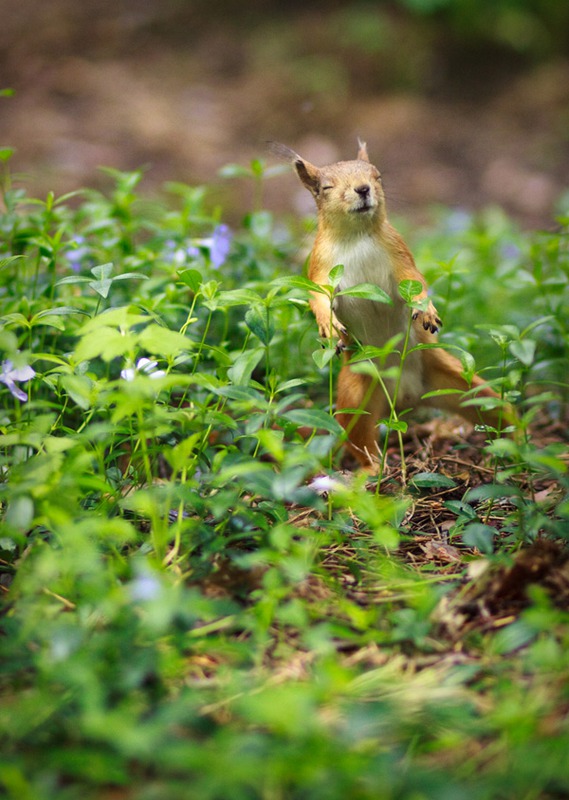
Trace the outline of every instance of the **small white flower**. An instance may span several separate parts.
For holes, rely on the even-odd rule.
[[[120,374],[123,379],[127,381],[133,381],[137,373],[146,375],[152,379],[162,378],[166,375],[165,371],[156,369],[158,363],[145,357],[141,357],[136,363],[135,367],[128,367],[122,370]]]
[[[327,475],[321,475],[323,476],[318,476],[309,484],[309,488],[318,494],[325,494],[336,491],[339,489],[343,488],[341,483]]]

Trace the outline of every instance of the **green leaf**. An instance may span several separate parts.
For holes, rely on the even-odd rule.
[[[493,639],[493,650],[499,654],[506,655],[527,645],[536,638],[537,632],[534,628],[527,624],[525,620],[520,619],[505,627],[497,631]]]
[[[70,275],[63,278],[55,282],[56,286],[68,284],[87,283],[92,282],[90,278],[83,276]]]
[[[26,495],[22,495],[14,498],[8,503],[4,518],[4,522],[11,528],[23,533],[29,530],[32,524],[34,516],[34,504],[32,498]]]
[[[80,334],[85,335],[92,333],[97,334],[101,328],[115,326],[129,330],[138,325],[149,322],[149,316],[138,313],[134,313],[129,306],[119,306],[121,307],[111,308],[96,316],[90,319],[81,327]]]
[[[408,280],[404,280],[399,283],[398,290],[401,297],[406,303],[412,305],[414,298],[421,294],[423,291],[423,286],[420,281]]]
[[[76,314],[81,314],[89,317],[89,313],[83,309],[66,306],[60,306],[41,311],[32,318],[32,323],[36,320],[48,316],[64,316]]]
[[[251,386],[239,385],[228,385],[213,390],[216,395],[229,398],[238,402],[247,404],[255,408],[263,408],[267,405],[265,399],[261,393]]]
[[[267,211],[258,211],[250,214],[248,221],[248,225],[251,232],[257,239],[268,239],[271,233],[273,225],[273,216],[271,212]]]
[[[390,420],[389,419],[380,420],[380,423],[385,425],[389,430],[394,431],[398,431],[404,433],[408,430],[408,423],[403,420],[394,419]]]
[[[377,302],[389,304],[392,304],[392,300],[387,293],[378,286],[370,283],[361,283],[340,291],[336,292],[336,296],[347,296],[367,299]]]
[[[499,498],[512,497],[521,497],[521,490],[516,487],[508,485],[492,484],[486,484],[468,490],[463,499],[468,502],[479,501],[494,500]]]
[[[455,481],[448,477],[437,473],[422,472],[413,477],[411,482],[416,486],[420,488],[454,488],[456,485]]]
[[[478,549],[482,554],[491,554],[494,549],[494,537],[497,531],[490,526],[478,522],[474,522],[467,525],[463,531],[462,536],[463,543],[467,546]]]
[[[93,276],[99,280],[104,280],[108,278],[112,275],[113,269],[113,265],[111,261],[102,265],[95,266],[90,270]]]
[[[5,328],[0,327],[0,350],[11,352],[17,350],[18,346],[18,339],[14,333],[5,329]]]
[[[103,298],[106,299],[110,291],[112,284],[112,279],[106,279],[98,281],[90,281],[88,285]]]
[[[113,277],[113,281],[118,281],[130,279],[136,279],[147,280],[149,277],[142,273],[132,272],[122,273],[117,275]]]
[[[0,258],[0,269],[9,266],[13,263],[22,260],[24,256],[18,255],[14,256],[10,256],[5,258]]]
[[[251,169],[235,163],[231,163],[223,166],[218,173],[220,177],[229,179],[246,177],[248,178],[252,177],[252,173]]]
[[[324,368],[336,355],[336,347],[327,347],[325,348],[321,348],[313,352],[312,355],[314,361],[317,367],[320,369]]]
[[[34,316],[31,321],[31,326],[40,325],[49,325],[62,331],[65,330],[65,324],[59,317],[77,314],[82,314],[89,317],[89,313],[82,309],[78,309],[71,307],[63,306],[49,309],[45,309]]]
[[[463,391],[459,389],[441,389],[437,390],[434,390],[426,393],[421,396],[421,399],[426,399],[432,397],[437,397],[454,394],[463,394]]]
[[[264,172],[265,166],[265,162],[261,159],[255,158],[250,162],[251,170],[252,174],[257,177],[262,177]]]
[[[228,370],[227,374],[229,379],[236,385],[246,385],[249,381],[254,370],[264,356],[264,349],[258,346],[257,348],[248,350],[238,355],[233,364]]]
[[[443,502],[443,506],[458,516],[462,516],[472,520],[477,519],[477,515],[474,509],[467,503],[463,501],[458,501],[451,500]]]
[[[295,379],[288,380],[278,384],[275,392],[280,393],[287,391],[292,388],[295,388],[299,386],[303,386],[307,383],[305,380],[298,378],[293,378]]]
[[[230,307],[242,305],[249,305],[247,306],[259,305],[262,301],[261,296],[254,291],[242,289],[235,289],[237,290],[220,291],[216,296],[218,306],[225,307]]]
[[[339,435],[344,431],[339,423],[327,413],[318,409],[294,409],[284,413],[282,417],[300,426],[305,426],[316,429],[322,429],[335,434]]]
[[[113,328],[103,327],[98,330],[96,335],[87,335],[82,338],[76,348],[74,353],[75,357],[78,362],[90,360],[97,357],[101,357],[104,361],[109,362],[114,358],[118,356],[125,356],[136,350],[138,340],[137,337],[130,333],[124,334]]]
[[[519,447],[515,440],[504,438],[493,439],[486,448],[486,452],[501,459],[515,457],[519,454]]]
[[[197,270],[193,269],[187,269],[178,273],[179,280],[190,288],[195,295],[198,292],[203,280],[201,273]]]
[[[302,276],[294,275],[292,276],[286,276],[280,277],[271,282],[273,285],[278,287],[293,288],[301,289],[307,291],[312,291],[323,294],[329,293],[320,285]]]
[[[336,287],[339,283],[344,273],[344,264],[338,264],[331,269],[328,278],[329,283],[332,287]]]
[[[268,345],[274,336],[275,328],[273,320],[269,317],[269,313],[267,307],[258,306],[254,306],[245,313],[245,321],[250,330],[257,336],[264,345]]]
[[[536,349],[536,341],[529,339],[524,339],[522,340],[514,341],[509,344],[510,351],[524,366],[529,367],[533,363]]]
[[[52,327],[57,329],[61,331],[65,331],[65,324],[59,316],[48,313],[44,313],[42,317],[40,318],[37,317],[32,320],[32,326],[40,325],[44,325]]]
[[[193,348],[194,344],[191,340],[182,334],[159,325],[155,323],[150,323],[138,336],[139,345],[151,354],[165,358],[175,357],[181,353],[187,352]]]
[[[22,314],[18,312],[14,312],[0,317],[0,321],[3,321],[6,325],[13,326],[21,326],[27,328],[31,328],[31,324],[26,317]]]
[[[94,383],[89,377],[81,375],[67,374],[60,376],[60,384],[64,390],[79,407],[85,410],[89,409],[92,404],[92,396]]]
[[[403,337],[402,333],[390,338],[386,343],[384,347],[378,347],[370,345],[365,345],[358,348],[353,356],[350,360],[350,364],[355,364],[363,360],[369,360],[378,359],[383,360],[387,358],[387,356],[394,352],[398,352],[396,348]]]

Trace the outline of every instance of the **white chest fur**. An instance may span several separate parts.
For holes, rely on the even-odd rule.
[[[360,298],[345,296],[336,297],[334,303],[335,313],[351,334],[363,344],[382,346],[387,339],[399,332],[403,332],[406,324],[406,316],[399,298],[388,253],[374,237],[362,236],[335,245],[332,252],[334,264],[342,264],[344,268],[343,276],[338,287],[340,291],[362,283],[370,283],[379,287],[391,297],[393,303],[389,305]]]
[[[403,338],[410,320],[410,311],[403,303],[399,295],[389,254],[374,237],[362,236],[335,245],[332,249],[333,266],[341,263],[344,267],[343,275],[338,287],[339,291],[364,283],[376,285],[389,295],[392,302],[388,304],[349,296],[336,296],[334,303],[335,314],[351,335],[362,344],[381,347],[390,339],[398,334]],[[400,388],[399,402],[415,402],[422,393],[422,366],[419,353],[412,353],[406,360]],[[409,344],[411,346],[417,343],[412,329]],[[393,357],[388,359],[387,366],[396,363],[399,359]]]

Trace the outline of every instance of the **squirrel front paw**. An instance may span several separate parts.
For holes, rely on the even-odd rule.
[[[319,335],[325,339],[329,339],[339,337],[346,338],[348,334],[346,327],[342,325],[335,315],[332,315],[332,318],[328,317],[325,319],[318,319],[318,325]]]
[[[423,328],[435,334],[443,324],[432,302],[429,301],[428,305],[425,311],[420,311],[419,309],[415,309],[412,315],[412,319],[415,320],[422,314],[422,320]]]

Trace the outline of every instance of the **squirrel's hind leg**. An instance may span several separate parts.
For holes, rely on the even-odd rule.
[[[476,387],[480,387],[475,396],[499,401],[499,395],[484,382],[478,375],[474,375],[472,382],[470,386],[462,375],[463,368],[459,360],[442,349],[423,350],[425,390],[427,392],[438,390],[454,389],[460,392],[429,398],[423,404],[438,408],[461,416],[473,425],[485,424],[498,429],[505,426],[513,413],[507,406],[501,410],[498,403],[494,408],[483,409],[479,406],[469,406],[461,405],[464,399],[462,394]]]
[[[372,474],[377,473],[379,462],[379,451],[377,443],[377,425],[380,418],[387,413],[387,403],[379,386],[371,387],[372,379],[368,376],[352,372],[346,363],[341,369],[338,379],[337,400],[338,420],[347,432],[348,438],[346,444],[346,448],[359,462],[364,469]],[[365,413],[356,415],[352,413],[342,413],[342,409],[362,409]]]

